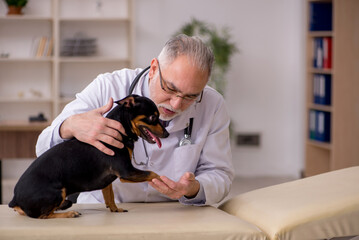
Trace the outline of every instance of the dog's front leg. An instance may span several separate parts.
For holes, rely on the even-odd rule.
[[[114,200],[114,194],[112,186],[112,184],[109,184],[108,186],[103,189],[102,190],[103,196],[105,201],[106,207],[110,209],[111,212],[126,212],[128,211],[121,208],[117,208],[117,207]]]
[[[120,180],[121,182],[134,183],[150,181],[152,181],[152,179],[156,178],[161,181],[160,176],[154,172],[150,171],[144,171],[136,169],[134,169],[130,172],[131,173],[126,175],[124,174],[121,175]]]

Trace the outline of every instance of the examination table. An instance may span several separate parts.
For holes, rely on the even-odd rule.
[[[65,239],[88,239],[122,239],[126,240],[137,239],[173,240],[178,239],[191,239],[195,240],[206,239],[241,239],[245,240],[276,239],[296,239],[300,240],[315,239],[328,239],[336,237],[353,236],[359,235],[359,167],[352,167],[269,187],[256,190],[239,195],[227,201],[217,208],[210,206],[203,207],[185,206],[176,202],[162,203],[127,203],[119,204],[120,208],[128,209],[128,213],[112,213],[102,204],[75,204],[70,210],[77,210],[83,214],[79,218],[67,219],[50,219],[42,220],[21,216],[5,205],[0,205],[0,239],[42,239],[46,240]]]

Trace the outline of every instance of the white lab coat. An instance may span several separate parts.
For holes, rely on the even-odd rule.
[[[228,128],[230,120],[222,96],[212,88],[205,86],[202,102],[193,104],[185,111],[170,122],[166,128],[170,135],[167,139],[162,139],[162,149],[158,148],[156,144],[150,144],[140,139],[135,143],[134,156],[137,163],[143,162],[148,164],[139,166],[132,159],[132,164],[137,168],[144,170],[150,170],[176,181],[186,172],[193,172],[201,186],[199,194],[193,200],[182,197],[179,201],[184,204],[199,205],[208,205],[218,203],[228,194],[234,175],[232,163]],[[53,146],[63,141],[59,134],[59,128],[62,122],[71,115],[88,111],[105,105],[111,96],[114,100],[119,100],[127,96],[131,82],[142,69],[131,70],[125,69],[109,73],[101,74],[80,93],[76,94],[76,99],[67,105],[62,112],[49,127],[44,130],[39,137],[36,147],[36,151],[38,156]],[[147,202],[170,201],[168,197],[159,193],[146,183],[122,183],[117,179],[113,184],[116,202]],[[104,203],[102,194],[100,190],[91,192],[81,193],[78,199],[79,203]],[[144,73],[132,93],[149,97],[148,84],[148,74]],[[191,140],[193,144],[179,147],[179,141],[183,138],[185,129],[191,117],[194,117]],[[147,163],[145,149],[149,158]]]

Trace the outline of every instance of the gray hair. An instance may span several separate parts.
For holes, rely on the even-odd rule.
[[[158,57],[158,59],[161,65],[164,68],[171,64],[177,57],[184,55],[188,57],[196,67],[203,71],[208,71],[208,77],[210,77],[214,60],[214,56],[212,50],[206,45],[203,42],[199,37],[193,36],[191,37],[184,34],[180,34],[168,40]]]

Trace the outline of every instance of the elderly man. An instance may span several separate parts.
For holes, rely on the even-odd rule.
[[[123,98],[132,93],[148,97],[154,101],[160,111],[160,117],[170,134],[168,138],[162,140],[163,145],[160,150],[156,145],[151,145],[140,139],[135,144],[132,160],[134,167],[143,170],[151,170],[161,175],[161,181],[154,179],[148,183],[123,183],[117,180],[113,183],[115,202],[152,202],[177,200],[184,204],[195,205],[206,205],[218,203],[228,194],[233,178],[233,171],[228,128],[230,120],[222,96],[213,89],[206,85],[210,77],[214,58],[212,52],[199,38],[182,35],[178,35],[167,42],[158,57],[153,59],[149,68],[132,70],[124,69],[100,75],[80,93],[76,95],[76,99],[67,105],[63,111],[39,137],[36,148],[38,156],[58,143],[74,137],[95,147],[109,155],[115,154],[102,143],[122,148],[120,132],[125,133],[121,123],[108,119],[103,116],[112,109],[113,99],[118,100]],[[80,193],[77,202],[82,203],[104,203],[101,191]]]

